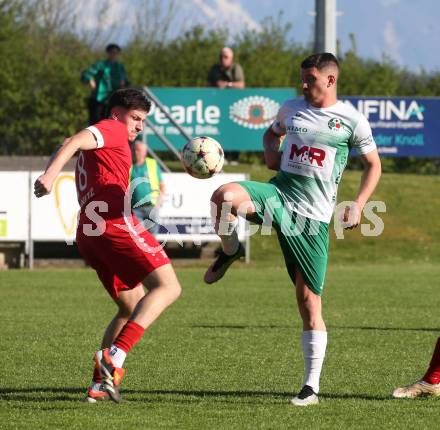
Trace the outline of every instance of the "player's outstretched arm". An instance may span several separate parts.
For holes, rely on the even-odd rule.
[[[41,197],[50,193],[52,188],[53,183],[60,172],[66,164],[78,150],[91,150],[97,147],[95,139],[92,133],[87,130],[83,130],[72,137],[66,139],[62,145],[56,149],[49,162],[44,174],[37,178],[34,184],[34,193],[36,197]]]
[[[279,150],[284,136],[277,135],[270,126],[265,132],[263,136],[264,156],[266,165],[269,169],[274,170],[279,170],[281,161],[281,153]]]
[[[366,203],[373,193],[379,181],[381,174],[381,162],[377,151],[376,149],[368,153],[361,155],[361,159],[364,166],[364,170],[362,176],[359,191],[352,205],[345,211],[343,220],[346,229],[351,229],[357,227],[360,223],[362,211]]]

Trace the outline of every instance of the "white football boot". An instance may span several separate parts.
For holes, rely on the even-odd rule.
[[[310,386],[306,385],[305,385],[297,395],[290,400],[290,404],[297,406],[306,406],[319,404],[319,400],[317,395]]]
[[[395,398],[411,398],[436,396],[440,396],[440,384],[430,384],[422,380],[419,380],[412,384],[402,387],[396,388],[391,395]]]

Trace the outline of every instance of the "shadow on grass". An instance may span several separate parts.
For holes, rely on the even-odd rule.
[[[251,329],[294,329],[297,327],[294,325],[279,325],[275,324],[267,325],[257,325],[235,324],[195,324],[190,326],[191,328],[210,329],[216,330],[217,329],[221,330],[224,329],[240,330]],[[383,331],[410,331],[433,332],[440,332],[440,328],[428,327],[415,328],[407,327],[385,327],[363,326],[337,326],[331,325],[327,327],[331,330],[360,330]]]
[[[64,388],[50,387],[16,388],[8,387],[10,388],[0,388],[0,401],[20,401],[39,402],[62,401],[70,401],[79,399],[81,394],[84,395],[86,389],[82,388],[74,388],[68,387]]]
[[[260,404],[263,399],[265,403],[278,403],[286,401],[292,397],[292,392],[248,391],[234,391],[180,390],[139,390],[127,389],[122,391],[122,394],[133,395],[141,395],[143,398],[136,399],[130,398],[128,402],[167,402],[174,403],[179,402],[189,403],[203,399],[213,399],[221,402],[234,403],[243,403],[243,399],[247,399],[252,398]],[[34,388],[0,388],[0,401],[41,402],[64,401],[77,401],[84,396],[85,392],[84,388],[78,388],[68,387],[64,388],[46,387],[36,387]],[[391,400],[390,396],[371,395],[359,393],[357,394],[349,393],[321,393],[319,398],[326,399],[339,399],[376,401]],[[148,399],[143,396],[166,396],[163,398],[158,398]],[[178,398],[171,398],[174,396],[178,396]],[[189,396],[194,399],[188,399]]]
[[[440,333],[440,328],[430,328],[424,327],[420,328],[390,327],[384,327],[364,326],[328,326],[329,329],[342,330],[360,330],[383,331],[410,331],[431,332],[435,332]]]
[[[295,326],[289,325],[256,325],[234,324],[236,325],[230,324],[197,324],[189,326],[192,328],[209,329],[240,329],[238,330],[245,329],[275,329],[286,328],[290,329]]]

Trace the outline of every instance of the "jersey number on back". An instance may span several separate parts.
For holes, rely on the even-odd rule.
[[[79,174],[78,177],[78,182],[79,190],[82,192],[86,189],[87,185],[87,173],[85,169],[84,168],[84,164],[85,162],[83,152],[80,152],[80,154],[78,158],[77,165]]]

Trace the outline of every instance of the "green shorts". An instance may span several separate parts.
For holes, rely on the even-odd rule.
[[[322,294],[328,258],[328,224],[302,216],[291,210],[287,202],[274,184],[249,181],[238,182],[248,193],[256,208],[256,212],[250,221],[270,227],[271,224],[277,232],[278,240],[282,250],[288,272],[293,282],[295,283],[295,269],[298,268],[301,272],[308,287],[318,296]]]

